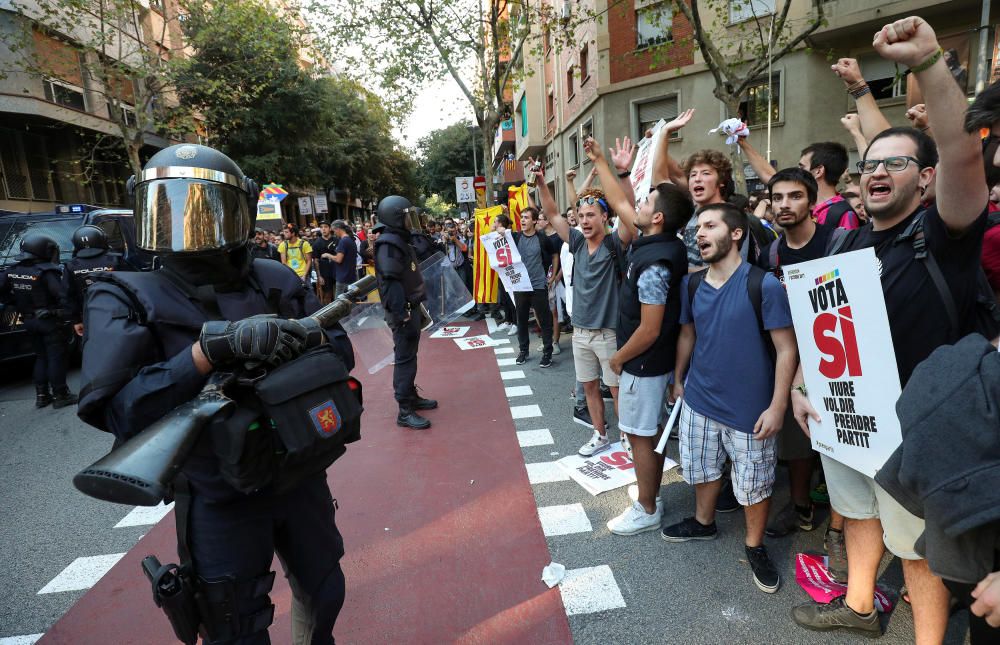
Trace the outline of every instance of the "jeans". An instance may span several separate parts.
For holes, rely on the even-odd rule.
[[[546,288],[535,289],[531,292],[515,292],[515,302],[519,348],[521,353],[527,353],[529,348],[529,333],[528,329],[529,309],[534,309],[535,317],[542,330],[543,348],[543,355],[552,356],[552,336],[553,332],[552,315],[548,308],[548,293]]]

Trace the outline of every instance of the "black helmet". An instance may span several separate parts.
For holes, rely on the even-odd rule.
[[[109,244],[105,233],[100,227],[93,225],[84,225],[75,230],[72,237],[72,241],[74,248],[74,256],[85,258],[98,257],[109,249]]]
[[[137,245],[141,248],[163,254],[229,249],[244,245],[253,235],[255,215],[251,211],[258,198],[259,189],[228,156],[211,148],[194,144],[173,145],[160,151],[149,160],[138,179],[133,176],[128,183],[129,191],[134,193]]]
[[[20,246],[21,253],[15,258],[19,261],[30,260],[34,260],[42,262],[58,262],[60,251],[58,244],[51,236],[43,233],[29,233],[22,238]]]
[[[395,195],[382,198],[377,207],[377,216],[379,223],[391,228],[408,231],[419,227],[417,221],[416,210],[406,198]]]

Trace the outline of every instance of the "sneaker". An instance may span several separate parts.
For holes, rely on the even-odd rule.
[[[554,343],[552,352],[557,355],[562,353],[561,352],[561,348],[559,344]],[[575,397],[575,392],[574,395]]]
[[[542,356],[539,362],[539,368],[547,368],[552,365],[551,354],[546,353],[542,355]]]
[[[595,429],[593,423],[589,410],[585,405],[581,407],[575,407],[573,415],[574,422],[582,425],[591,429]]]
[[[662,518],[662,507],[658,504],[653,514],[649,514],[638,502],[634,502],[631,506],[618,516],[607,522],[608,530],[617,535],[633,535],[643,532],[658,529]]]
[[[589,457],[610,448],[610,442],[607,437],[601,435],[595,431],[591,439],[578,450],[578,454],[585,457]]]
[[[828,561],[827,568],[832,577],[839,582],[844,583],[848,582],[848,562],[845,541],[843,532],[827,528],[824,537],[824,547],[828,556]]]
[[[510,336],[515,336],[517,333],[517,326],[515,325],[511,325],[507,335]]]
[[[769,556],[766,547],[762,545],[758,547],[753,547],[745,546],[745,550],[753,575],[754,581],[757,587],[766,593],[775,593],[778,589],[780,585],[780,577],[777,570]]]
[[[817,504],[829,505],[829,496],[826,483],[820,482],[810,493],[810,497],[813,502]]]
[[[768,524],[765,532],[768,537],[784,537],[798,530],[807,531],[812,531],[815,527],[813,520],[814,513],[812,504],[804,508],[796,506],[793,502],[789,501],[787,505],[777,513]]]
[[[622,432],[620,441],[628,456],[630,460],[634,461],[632,447],[626,433]]]
[[[714,540],[717,536],[717,529],[714,521],[709,525],[703,525],[693,517],[689,517],[676,524],[663,528],[661,532],[661,537],[668,542],[684,542],[692,540]]]
[[[726,476],[716,502],[715,511],[721,513],[728,513],[738,511],[743,507],[736,498],[730,477]]]
[[[497,331],[503,331],[509,329],[512,325],[508,322],[505,321],[497,325],[496,330]]]
[[[638,486],[635,484],[628,486],[627,493],[630,499],[634,502],[638,502],[638,497],[639,495]],[[658,508],[662,509],[663,503],[661,496],[657,496],[655,499],[655,502]]]
[[[542,352],[544,351],[544,342],[539,342],[538,346],[537,347],[537,351]]]
[[[520,365],[524,364],[526,362],[528,354],[522,351],[518,355],[515,360],[515,364]]]
[[[875,609],[869,615],[860,615],[845,604],[845,596],[839,596],[827,604],[810,602],[793,607],[791,614],[794,621],[801,626],[812,631],[831,631],[841,629],[872,638],[879,638],[882,634],[878,613]]]
[[[600,389],[601,395],[604,400],[613,400],[613,396],[609,387],[601,383]]]

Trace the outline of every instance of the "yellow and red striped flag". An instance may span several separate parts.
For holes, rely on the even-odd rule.
[[[499,205],[484,209],[475,209],[474,214],[475,221],[474,232],[475,255],[474,270],[474,295],[476,303],[496,303],[498,295],[498,276],[489,264],[489,258],[480,238],[489,232],[494,219],[503,212]]]

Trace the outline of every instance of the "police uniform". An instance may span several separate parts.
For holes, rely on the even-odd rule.
[[[400,196],[388,196],[380,202],[377,209],[379,236],[375,243],[375,266],[381,301],[385,310],[386,322],[393,331],[394,349],[394,364],[393,383],[394,395],[399,407],[397,422],[399,426],[420,429],[430,428],[430,422],[415,411],[437,408],[437,402],[420,396],[416,389],[417,355],[422,324],[421,305],[426,299],[425,286],[419,267],[419,257],[411,242],[413,237],[409,230],[412,217],[412,207],[409,201]]]
[[[78,228],[73,234],[74,256],[64,264],[63,279],[63,287],[68,295],[71,312],[72,323],[82,323],[82,316],[87,290],[94,282],[94,275],[104,272],[132,270],[121,255],[110,251],[106,236],[103,230],[94,225],[85,225]]]
[[[154,272],[103,274],[90,288],[84,317],[83,390],[78,415],[87,423],[114,434],[117,444],[128,440],[181,404],[195,398],[209,378],[197,368],[193,353],[196,342],[211,363],[219,345],[205,345],[210,324],[225,329],[260,314],[276,314],[278,320],[302,318],[320,308],[317,299],[291,270],[275,261],[251,259],[246,242],[253,232],[248,203],[258,191],[227,156],[204,146],[180,145],[162,150],[150,160],[135,186],[138,245],[158,253],[163,267]],[[178,538],[182,564],[192,565],[204,604],[199,610],[201,623],[208,632],[207,643],[268,644],[267,628],[274,617],[269,595],[274,576],[269,567],[277,552],[293,591],[293,641],[333,644],[332,629],[344,600],[344,579],[340,564],[344,544],[335,522],[335,503],[326,482],[324,467],[290,474],[284,487],[266,485],[256,490],[239,490],[223,475],[227,460],[243,461],[243,452],[229,453],[217,442],[216,425],[251,423],[240,406],[231,418],[220,420],[200,435],[178,478]],[[353,350],[344,332],[338,327],[324,333],[347,370],[354,368]],[[211,341],[239,345],[222,333]],[[169,229],[186,232],[184,236],[162,236]],[[195,190],[206,199],[189,202]],[[255,337],[250,344],[256,347],[265,340]],[[235,323],[205,323],[212,320],[239,321]]]
[[[78,402],[76,396],[69,391],[66,382],[69,338],[66,325],[69,309],[66,292],[61,283],[62,268],[58,263],[59,245],[48,235],[34,233],[26,236],[22,241],[17,263],[0,272],[0,301],[16,309],[30,338],[36,356],[33,377],[36,388],[36,407],[41,408],[51,403],[56,409]]]

